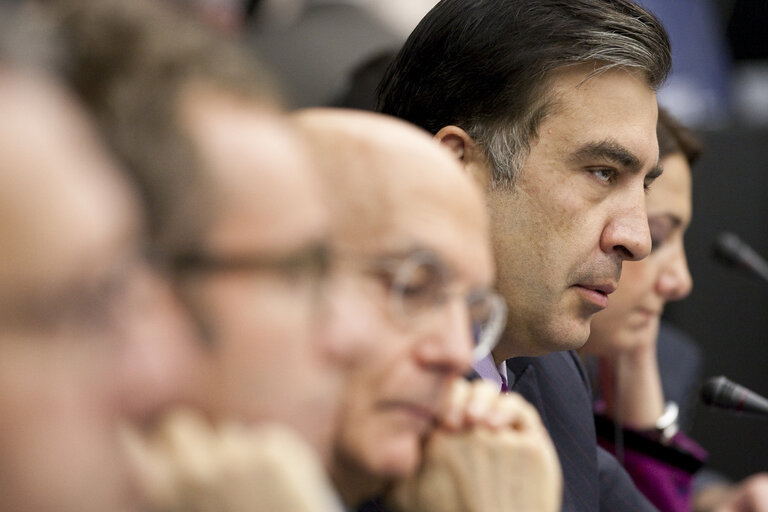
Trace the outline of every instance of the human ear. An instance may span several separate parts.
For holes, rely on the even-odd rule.
[[[441,128],[434,137],[441,144],[448,148],[458,159],[465,170],[478,184],[482,190],[488,190],[491,181],[492,175],[491,167],[481,146],[475,142],[473,138],[460,127],[452,125]]]

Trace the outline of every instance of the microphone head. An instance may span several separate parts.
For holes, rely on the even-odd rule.
[[[702,387],[700,395],[702,400],[706,405],[713,406],[717,406],[721,404],[723,399],[723,389],[729,382],[727,378],[723,376],[718,376],[716,377],[712,377],[707,380]]]
[[[768,415],[768,399],[761,396],[740,385],[733,382],[723,376],[709,378],[702,387],[700,395],[703,402],[707,405],[732,411],[739,412],[746,412],[765,416]]]
[[[721,232],[717,236],[713,245],[713,255],[718,262],[727,266],[742,266],[742,253],[744,244],[740,238],[735,234],[731,232]]]
[[[713,247],[713,255],[716,261],[728,267],[734,267],[745,271],[768,282],[768,262],[759,254],[745,242],[732,232],[722,232],[716,237]]]

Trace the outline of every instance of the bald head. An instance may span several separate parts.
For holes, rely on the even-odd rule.
[[[460,231],[470,237],[465,243],[482,248],[486,246],[487,223],[481,195],[472,181],[462,170],[457,161],[425,132],[405,122],[379,114],[337,109],[310,109],[294,113],[294,120],[307,136],[319,171],[327,187],[334,220],[335,241],[340,245],[374,249],[384,243],[392,250],[404,249],[403,244],[419,244],[418,238],[427,237],[422,243],[435,243],[441,246]]]
[[[352,366],[345,384],[345,395],[335,440],[332,476],[344,500],[351,507],[382,490],[391,479],[406,477],[418,467],[424,438],[431,427],[436,405],[442,402],[451,381],[470,369],[476,318],[468,306],[468,297],[485,292],[492,286],[493,267],[488,238],[485,210],[479,191],[451,155],[423,132],[405,123],[378,114],[324,109],[299,112],[293,116],[308,140],[331,206],[333,240],[339,262],[336,273],[355,294],[360,312],[355,316],[361,339],[369,340],[370,354]]]

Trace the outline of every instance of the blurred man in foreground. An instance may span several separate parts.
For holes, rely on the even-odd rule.
[[[0,154],[0,308],[0,493],[3,510],[18,512],[137,512],[143,509],[139,492],[129,475],[128,460],[120,442],[119,427],[127,422],[141,429],[178,398],[189,351],[187,326],[171,302],[169,292],[144,260],[142,222],[136,198],[96,136],[87,118],[61,86],[49,77],[9,58],[2,48],[0,52]],[[23,39],[7,51],[28,54],[51,41]],[[16,30],[42,34],[38,25],[26,26],[23,19],[18,27],[3,26],[3,37]],[[20,22],[14,16],[2,20]]]

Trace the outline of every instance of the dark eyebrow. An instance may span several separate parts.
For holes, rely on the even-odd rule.
[[[612,140],[606,140],[602,141],[589,143],[581,147],[572,154],[570,161],[577,162],[590,159],[607,159],[628,169],[633,172],[639,171],[641,166],[640,161],[633,153],[623,146]]]

